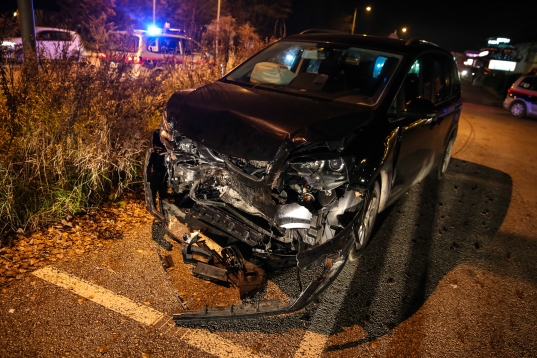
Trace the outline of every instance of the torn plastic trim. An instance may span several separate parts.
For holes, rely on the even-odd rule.
[[[173,318],[176,324],[183,322],[195,321],[216,320],[243,318],[251,318],[276,315],[290,313],[297,311],[305,307],[314,300],[334,281],[341,271],[347,259],[349,250],[351,246],[349,241],[349,245],[344,250],[326,257],[324,269],[322,273],[303,290],[297,298],[292,301],[285,307],[280,307],[281,302],[278,300],[267,300],[252,304],[235,305],[215,307],[206,307],[201,310],[190,310],[180,313],[174,314]]]

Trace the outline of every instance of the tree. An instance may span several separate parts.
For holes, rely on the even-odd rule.
[[[262,41],[252,26],[248,23],[238,26],[236,20],[230,16],[222,16],[217,27],[217,21],[213,20],[210,24],[206,26],[206,30],[203,35],[203,45],[210,50],[214,57],[215,62],[221,66],[222,72],[226,72],[254,54],[266,46],[268,42]],[[214,47],[218,44],[218,50]]]

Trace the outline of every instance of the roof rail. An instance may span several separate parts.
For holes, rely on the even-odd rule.
[[[301,35],[305,34],[314,33],[338,33],[342,34],[345,32],[337,31],[338,30],[324,29],[315,28],[313,29],[308,29],[301,32],[300,33]]]
[[[433,45],[437,47],[440,47],[436,44],[425,40],[423,40],[419,38],[411,38],[404,44],[407,46],[408,46],[420,43],[428,44]]]

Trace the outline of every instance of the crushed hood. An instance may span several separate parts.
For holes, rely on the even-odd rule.
[[[288,94],[284,94],[256,88],[248,88],[221,82],[216,82],[189,92],[178,92],[171,97],[167,105],[168,119],[179,133],[212,149],[224,154],[251,160],[273,160],[283,142],[288,142],[291,148],[307,142],[338,141],[371,120],[373,116],[372,112],[364,108],[339,102],[315,100]]]

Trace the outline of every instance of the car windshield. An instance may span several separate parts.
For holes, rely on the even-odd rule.
[[[397,54],[337,44],[328,44],[320,43],[280,41],[259,53],[223,78],[234,83],[276,89],[280,91],[353,103],[370,105],[376,102],[386,87],[402,56]]]

